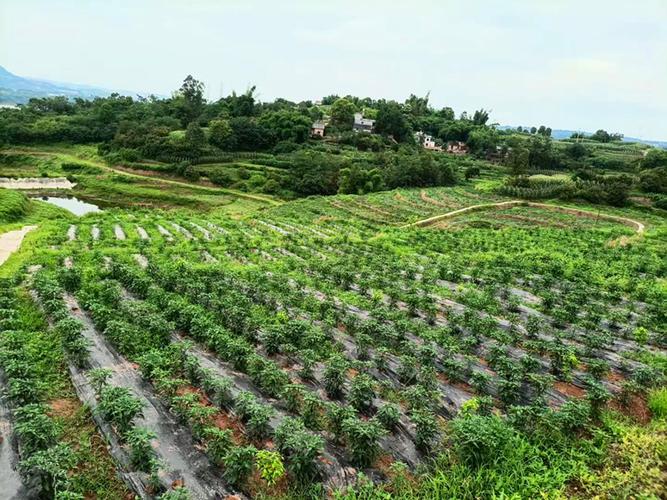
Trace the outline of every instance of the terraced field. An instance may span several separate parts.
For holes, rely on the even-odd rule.
[[[663,386],[667,343],[664,220],[648,212],[626,210],[608,213],[641,220],[646,234],[613,220],[526,206],[468,213],[424,227],[405,225],[472,205],[507,201],[465,187],[306,199],[260,210],[240,219],[189,211],[109,210],[78,219],[43,223],[50,244],[27,259],[20,273],[3,287],[0,349],[13,415],[49,415],[47,395],[24,385],[30,373],[27,347],[18,341],[25,333],[16,301],[32,297],[63,348],[61,379],[73,387],[72,398],[90,408],[96,427],[108,446],[121,487],[142,497],[209,498],[244,496],[324,497],[333,491],[376,487],[375,494],[430,498],[457,496],[456,491],[432,478],[420,484],[416,471],[427,477],[447,460],[474,471],[494,454],[494,447],[466,435],[466,424],[480,432],[506,421],[527,434],[546,427],[559,445],[588,437],[611,408],[647,423],[651,415],[645,398]],[[487,491],[519,491],[522,496],[543,492],[575,495],[570,482],[575,481],[585,497],[598,487],[573,467],[556,479],[546,472],[556,466],[546,454],[533,462],[531,474],[515,473],[512,485],[485,486]],[[59,474],[48,491],[87,492],[72,474]],[[19,436],[22,455],[33,456],[64,441],[57,434],[26,452],[25,437]]]

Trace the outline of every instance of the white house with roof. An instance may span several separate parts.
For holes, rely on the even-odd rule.
[[[431,135],[427,134],[422,131],[419,131],[414,134],[416,142],[421,145],[425,149],[433,151],[442,151],[442,147],[436,143],[435,139]]]
[[[371,119],[364,118],[362,113],[355,113],[354,116],[353,130],[356,132],[372,133],[375,125],[375,120]]]

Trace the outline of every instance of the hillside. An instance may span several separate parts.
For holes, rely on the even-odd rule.
[[[17,76],[0,65],[0,104],[20,104],[27,103],[30,98],[35,98],[59,96],[66,96],[70,98],[81,98],[88,99],[96,97],[105,97],[115,92],[123,94],[133,95],[135,93],[127,90],[112,90],[86,85],[48,81]]]

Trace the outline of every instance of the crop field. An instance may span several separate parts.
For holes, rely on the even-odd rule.
[[[466,187],[391,191],[363,196],[316,197],[252,211],[237,219],[219,211],[113,209],[79,218],[64,217],[42,222],[40,251],[16,255],[18,271],[4,281],[0,298],[0,359],[15,427],[33,491],[118,498],[130,491],[142,497],[183,498],[258,497],[321,497],[335,493],[353,498],[472,497],[470,492],[515,491],[523,497],[563,494],[574,480],[583,497],[602,487],[575,466],[604,467],[603,456],[584,461],[579,438],[591,449],[605,444],[590,429],[613,410],[645,423],[651,418],[645,394],[655,394],[663,384],[667,346],[664,219],[640,210],[605,211],[643,222],[646,234],[612,219],[525,206],[469,212],[422,227],[407,225],[469,206],[508,200]],[[478,471],[495,454],[493,445],[469,437],[507,420],[529,434],[539,427],[557,444],[540,444],[527,476],[519,468],[501,481]],[[82,419],[82,432],[96,437],[86,449],[66,432],[61,419]],[[477,469],[472,485],[457,486],[429,471],[435,459],[451,479]],[[659,493],[661,478],[635,476]],[[572,447],[558,462],[549,446]]]

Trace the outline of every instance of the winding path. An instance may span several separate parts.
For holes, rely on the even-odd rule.
[[[490,209],[498,209],[511,208],[517,206],[521,206],[546,209],[577,216],[598,218],[599,219],[619,223],[633,228],[636,232],[639,235],[645,232],[645,225],[641,222],[627,218],[608,214],[598,213],[580,209],[556,205],[532,202],[521,200],[513,200],[504,202],[474,205],[435,216],[402,226],[403,228],[414,227],[425,227],[441,221],[453,218],[463,214]]]
[[[219,187],[214,187],[164,178],[159,176],[144,175],[134,172],[129,172],[117,166],[112,167],[99,160],[80,158],[67,152],[60,150],[51,151],[47,152],[28,149],[15,148],[5,151],[34,155],[57,155],[71,161],[82,163],[86,163],[102,169],[119,175],[147,180],[151,180],[155,182],[175,185],[192,189],[202,190],[215,193],[232,195],[236,197],[269,204],[275,206],[282,205],[281,201],[265,196],[247,193],[231,189]]]

